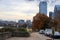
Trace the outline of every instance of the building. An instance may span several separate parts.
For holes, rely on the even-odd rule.
[[[31,20],[26,20],[26,23],[28,28],[32,28],[32,24]]]
[[[2,20],[2,22],[0,19],[0,26],[4,26],[5,28],[16,27],[16,22],[14,21],[6,21]]]
[[[45,1],[41,1],[39,5],[39,12],[43,14],[47,15],[47,2]]]
[[[25,21],[24,20],[20,20],[17,22],[23,24]]]
[[[32,32],[32,21],[30,20],[26,20],[27,28],[26,26],[27,31]]]
[[[58,19],[59,17],[60,19],[60,5],[56,5],[54,9],[54,18]]]
[[[16,27],[21,28],[22,28],[26,26],[26,24],[24,20],[19,20],[18,22],[18,26]]]
[[[57,27],[60,28],[60,5],[55,5],[54,12],[54,19],[57,20],[58,24]]]
[[[58,20],[60,19],[60,5],[55,5],[54,12],[54,18]]]
[[[49,17],[53,19],[54,19],[54,12],[49,12]]]

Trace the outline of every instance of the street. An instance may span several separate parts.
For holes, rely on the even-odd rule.
[[[6,40],[43,40],[52,39],[50,38],[38,33],[39,32],[35,32],[30,34],[32,35],[29,37],[13,37]],[[54,39],[56,40],[60,40],[60,39]]]

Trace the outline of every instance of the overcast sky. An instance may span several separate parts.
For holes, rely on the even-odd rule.
[[[23,19],[28,20],[26,19],[30,20],[28,19],[32,20],[33,19],[33,15],[34,17],[39,11],[39,0],[35,1],[37,0],[0,0],[0,19],[7,20],[12,20],[16,21],[20,19]],[[51,11],[53,11],[54,4],[59,4],[60,1],[55,2],[57,3],[52,3],[52,6],[50,2],[50,4],[48,4],[48,12]],[[52,2],[53,2],[53,1],[52,0]]]

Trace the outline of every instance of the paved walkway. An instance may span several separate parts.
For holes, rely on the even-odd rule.
[[[43,40],[50,39],[50,38],[40,34],[35,32],[36,33],[31,33],[31,37],[13,37],[6,40]]]

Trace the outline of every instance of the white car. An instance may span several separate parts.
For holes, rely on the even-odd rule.
[[[44,34],[48,36],[50,36],[52,33],[52,29],[46,29]]]
[[[52,37],[56,38],[60,38],[60,33],[56,31],[55,30],[54,35],[52,33]]]
[[[40,34],[44,34],[44,30],[40,30],[39,32]]]
[[[54,35],[58,35],[59,37],[60,33],[56,31],[54,34]]]

